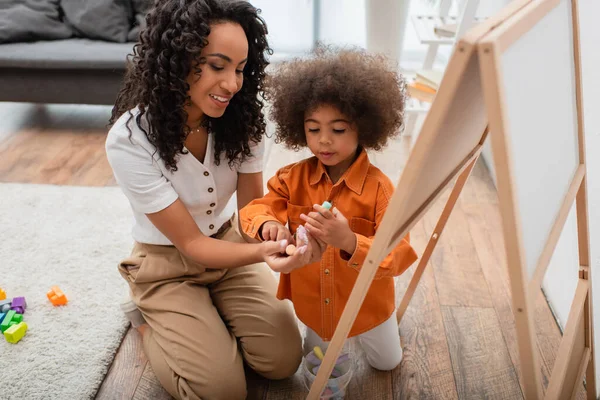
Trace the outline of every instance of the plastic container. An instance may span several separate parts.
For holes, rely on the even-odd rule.
[[[338,377],[328,379],[326,386],[321,394],[320,399],[343,399],[345,395],[346,389],[350,381],[354,371],[354,363],[351,354],[345,352],[341,352],[340,357],[344,356],[346,359],[341,362],[336,364],[335,368],[341,375]],[[316,375],[313,371],[316,365],[307,360],[312,359],[311,354],[314,355],[313,351],[304,359],[303,366],[303,377],[305,386],[309,391],[316,377]]]

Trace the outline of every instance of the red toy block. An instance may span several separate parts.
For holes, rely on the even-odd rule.
[[[48,299],[51,301],[54,306],[58,306],[67,304],[68,301],[67,298],[58,286],[53,286],[49,292],[47,294]]]

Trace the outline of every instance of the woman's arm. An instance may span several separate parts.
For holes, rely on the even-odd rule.
[[[276,272],[288,273],[295,269],[311,263],[320,258],[322,251],[312,238],[304,250],[288,257],[280,255],[285,249],[287,242],[266,241],[258,244],[236,243],[211,238],[202,234],[184,205],[179,199],[163,210],[150,214],[146,214],[152,223],[185,255],[200,264],[216,269],[237,267],[264,261]]]
[[[273,248],[266,248],[261,245],[239,244],[211,238],[202,234],[194,220],[181,200],[177,199],[173,204],[158,212],[150,214],[146,214],[149,219],[184,255],[201,264],[214,268],[231,268],[263,261],[269,252],[276,252],[282,245],[275,242]]]
[[[238,216],[241,209],[253,200],[264,196],[263,186],[263,175],[261,171],[257,173],[238,173],[237,190],[237,198]],[[241,219],[238,217],[238,223],[239,231],[244,239],[248,242],[253,243],[259,243],[260,241],[247,235],[243,230],[241,224]]]

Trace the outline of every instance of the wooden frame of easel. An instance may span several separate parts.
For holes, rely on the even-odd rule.
[[[572,14],[575,91],[579,164],[553,223],[531,279],[527,274],[521,224],[515,195],[516,185],[512,169],[505,96],[500,73],[501,54],[559,4],[561,0],[517,0],[511,3],[499,13],[467,32],[457,44],[434,102],[400,179],[380,228],[376,235],[307,398],[317,400],[324,388],[380,262],[419,220],[449,185],[455,182],[451,193],[415,271],[398,309],[398,322],[402,318],[455,204],[482,150],[483,143],[490,128],[496,171],[499,201],[521,367],[522,384],[526,399],[544,398],[536,347],[532,297],[540,288],[544,274],[549,264],[572,205],[576,200],[579,259],[580,266],[578,283],[545,397],[549,399],[575,398],[585,375],[588,399],[595,399],[596,392],[593,338],[586,176],[577,0],[563,0],[571,3]],[[459,111],[468,110],[468,118],[461,117]]]

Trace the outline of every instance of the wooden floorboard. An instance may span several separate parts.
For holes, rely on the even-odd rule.
[[[357,342],[352,345],[359,360],[346,399],[410,399],[521,398],[520,367],[508,277],[495,187],[485,166],[478,162],[464,190],[433,255],[400,326],[404,355],[402,365],[390,372],[377,371],[369,367]],[[94,186],[116,185],[104,149],[110,107],[17,105],[11,103],[0,107],[0,182],[10,182]],[[169,399],[168,393],[161,387],[143,353],[141,341],[137,332],[129,330],[97,395],[97,399]],[[542,377],[546,384],[554,365],[561,334],[541,291],[536,300],[535,322]],[[271,382],[248,371],[248,399],[305,399],[307,392],[300,370],[293,378]],[[406,160],[408,140],[398,139],[386,151],[372,155],[372,159],[396,182]],[[413,229],[411,240],[420,255],[444,204],[442,198]],[[302,157],[272,150],[265,177],[288,159]],[[397,280],[397,293],[403,294],[415,266]],[[583,384],[577,399],[585,398]]]
[[[392,371],[394,399],[430,399],[449,400],[458,399],[441,311],[436,288],[436,282],[433,269],[430,262],[425,271],[400,324],[400,331],[403,344],[404,355],[400,368]],[[432,231],[426,231],[422,220],[414,228],[411,235],[411,242],[418,254],[422,254]],[[412,276],[415,265],[398,279],[396,292],[399,302]]]
[[[503,400],[523,398],[517,375],[504,342],[496,314],[493,308],[469,307],[454,307],[442,306],[442,311],[459,399],[494,399]]]
[[[146,367],[147,360],[143,352],[143,348],[139,333],[133,329],[130,328],[125,336],[116,356],[105,379],[96,397],[97,400],[124,400],[133,398],[134,394]]]

